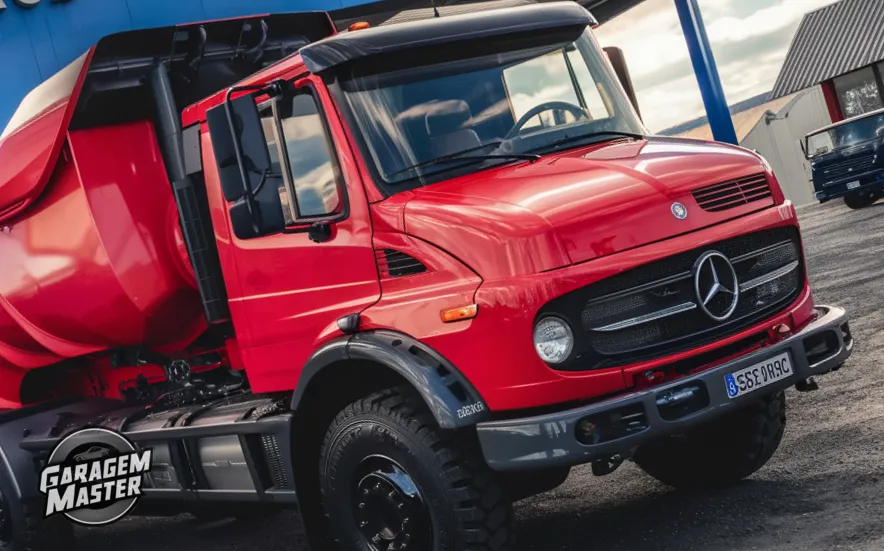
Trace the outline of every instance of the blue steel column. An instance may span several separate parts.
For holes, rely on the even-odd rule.
[[[697,2],[697,0],[674,0],[702,96],[705,105],[710,126],[715,140],[734,144],[738,144],[736,134],[711,47]]]

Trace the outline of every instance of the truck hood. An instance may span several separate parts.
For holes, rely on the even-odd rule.
[[[621,140],[548,156],[534,163],[522,163],[501,169],[480,172],[416,190],[406,205],[404,219],[407,232],[438,245],[470,265],[484,277],[540,272],[605,256],[716,224],[774,204],[773,196],[714,212],[701,208],[691,193],[695,189],[749,176],[766,174],[769,183],[774,179],[760,157],[744,149],[716,143],[655,137],[644,140]],[[673,214],[673,205],[680,202],[688,213],[682,220]]]

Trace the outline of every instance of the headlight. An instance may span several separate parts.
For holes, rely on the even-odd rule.
[[[573,331],[565,321],[556,317],[546,317],[537,323],[534,330],[534,342],[537,353],[547,363],[555,364],[564,362],[570,356],[574,343]]]

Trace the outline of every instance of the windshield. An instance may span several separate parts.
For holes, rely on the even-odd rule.
[[[355,68],[341,80],[341,91],[361,134],[362,145],[382,186],[392,194],[454,176],[511,162],[526,162],[533,153],[541,153],[561,147],[571,147],[645,132],[599,48],[587,29],[578,39],[540,43],[536,36],[531,43],[510,41],[493,53],[471,57],[472,52],[459,55],[447,52],[418,66],[405,66],[405,62],[387,61],[382,69],[367,70],[360,75]]]
[[[812,157],[824,154],[868,141],[884,135],[884,113],[864,118],[815,134],[808,136],[806,150],[808,157]]]

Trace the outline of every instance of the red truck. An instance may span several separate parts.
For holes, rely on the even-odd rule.
[[[651,476],[676,487],[715,487],[743,479],[764,465],[779,445],[785,426],[784,388],[815,389],[814,376],[840,368],[854,346],[843,309],[813,304],[796,215],[765,159],[738,146],[650,136],[632,103],[628,74],[618,55],[606,55],[592,36],[593,17],[576,3],[562,2],[336,32],[326,13],[283,14],[131,32],[108,37],[25,98],[0,140],[0,408],[0,514],[0,550],[24,551],[45,535],[37,474],[56,442],[84,426],[112,429],[154,454],[143,484],[144,505],[234,516],[298,505],[312,546],[352,550],[511,549],[512,501],[556,487],[574,465],[590,463],[599,476],[632,459]]]

